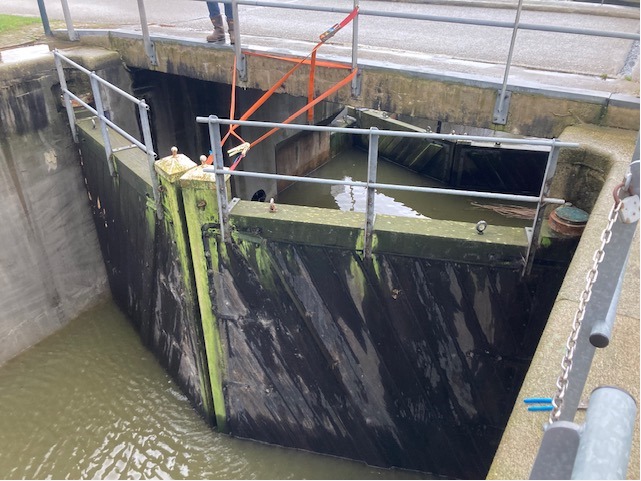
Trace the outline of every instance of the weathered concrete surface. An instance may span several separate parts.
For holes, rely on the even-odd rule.
[[[390,69],[364,63],[361,67],[362,93],[358,99],[352,99],[350,89],[345,87],[329,98],[333,102],[383,110],[409,116],[440,120],[456,124],[496,129],[516,134],[544,137],[558,137],[567,126],[587,123],[597,125],[634,130],[639,129],[639,98],[622,95],[611,99],[609,93],[593,92],[534,91],[530,88],[513,87],[507,126],[497,126],[491,122],[497,93],[497,86],[475,81],[440,80],[428,75],[404,70]],[[233,51],[227,48],[211,48],[199,42],[188,42],[170,38],[155,37],[155,44],[160,64],[156,67],[151,66],[142,46],[142,41],[131,36],[113,34],[107,38],[103,35],[83,36],[81,42],[116,49],[128,65],[206,80],[231,84],[231,73],[233,62]],[[247,60],[248,80],[239,86],[267,91],[291,66],[289,62],[248,55]],[[308,80],[308,69],[303,67],[297,75],[292,76],[282,88],[282,92],[303,98],[307,98]],[[345,71],[340,69],[318,68],[316,74],[316,85],[319,92],[324,91],[345,77]]]
[[[61,108],[59,84],[51,53],[28,61],[10,64],[0,63],[0,122],[2,129],[0,140],[0,249],[0,365],[59,329],[86,310],[109,295],[106,275],[90,213],[77,153],[69,128],[65,111]],[[101,49],[92,66],[109,79],[114,73],[110,68],[117,55]]]
[[[593,253],[601,245],[601,234],[607,223],[608,214],[613,202],[612,191],[622,179],[631,160],[637,132],[582,126],[567,129],[560,138],[565,141],[579,142],[587,154],[606,161],[598,174],[603,176],[604,184],[595,205],[591,209],[591,215],[557,298],[533,360],[520,392],[509,422],[487,479],[528,479],[532,465],[539,448],[548,413],[528,412],[522,402],[524,398],[536,396],[552,396],[556,389],[555,383],[560,371],[560,363],[565,351],[565,344],[571,330],[571,323],[577,308],[580,294],[584,288],[586,276],[593,263]],[[611,385],[625,389],[639,402],[639,291],[639,243],[637,230],[627,267],[611,342],[608,347],[597,351],[581,400],[586,401],[592,390],[601,385]],[[631,459],[627,475],[628,479],[639,479],[639,413],[637,413]],[[566,190],[564,182],[577,182],[577,177],[565,177],[564,181],[554,184],[551,195]],[[594,172],[594,166],[588,166],[588,176]]]

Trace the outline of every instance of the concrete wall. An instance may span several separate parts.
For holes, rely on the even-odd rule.
[[[48,54],[34,60],[12,64],[0,63],[0,123],[2,130],[0,141],[0,257],[0,363],[4,362],[56,331],[82,312],[109,295],[107,281],[80,167],[80,160],[70,132],[65,111],[61,107],[59,86],[52,55]],[[103,51],[95,65],[106,78],[113,78],[115,64],[120,65],[116,54]],[[77,85],[81,82],[71,81],[70,85]]]
[[[623,95],[535,90],[531,88],[512,87],[507,125],[495,125],[491,121],[499,85],[479,82],[440,78],[415,72],[388,69],[381,66],[363,64],[361,68],[362,88],[359,98],[353,99],[349,88],[342,88],[328,99],[333,102],[387,111],[416,118],[432,119],[451,124],[493,129],[520,135],[544,137],[558,137],[567,126],[589,124],[633,130],[639,130],[639,99]],[[117,50],[129,66],[160,71],[210,81],[230,84],[234,53],[228,49],[212,48],[201,43],[163,38],[156,39],[155,44],[159,65],[152,68],[144,52],[142,40],[113,34],[107,37],[100,35],[82,37],[82,42]],[[291,63],[269,58],[247,56],[248,80],[239,87],[266,91],[291,68]],[[307,98],[308,70],[304,66],[284,84],[279,92],[298,97]],[[345,70],[318,68],[315,75],[317,91],[324,91],[345,77]]]

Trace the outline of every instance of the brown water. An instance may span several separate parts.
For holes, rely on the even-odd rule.
[[[377,192],[375,200],[375,213],[418,217],[422,216],[437,219],[444,219],[475,223],[483,219],[489,224],[519,227],[531,226],[533,221],[529,219],[510,217],[497,212],[507,204],[496,200],[438,194],[433,194],[384,189]],[[365,188],[336,185],[313,184],[300,182],[292,185],[279,194],[277,201],[284,204],[303,205],[360,212],[365,212],[366,196]],[[357,149],[347,149],[309,175],[326,179],[347,179],[362,181],[367,181],[367,153]],[[389,161],[379,160],[377,171],[377,181],[382,183],[419,186],[424,187],[445,187],[438,182],[422,176]],[[506,205],[519,208],[533,207],[533,204],[511,202]]]
[[[151,355],[142,345],[133,328],[113,303],[106,303],[72,322],[59,332],[0,367],[0,479],[82,479],[87,478],[114,479],[407,479],[425,477],[416,473],[377,469],[355,462],[241,440],[217,433],[208,427]]]

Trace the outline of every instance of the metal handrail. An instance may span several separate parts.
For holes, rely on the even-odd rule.
[[[164,218],[159,190],[159,185],[154,165],[156,154],[153,149],[153,144],[148,114],[149,108],[144,99],[139,99],[121,89],[98,76],[95,72],[89,70],[68,58],[56,49],[53,53],[60,82],[66,109],[74,141],[78,143],[75,114],[70,100],[73,99],[98,118],[104,143],[105,153],[110,175],[115,175],[111,157],[114,151],[111,147],[111,143],[107,129],[108,126],[124,137],[146,154],[147,158],[156,210],[156,214],[159,219]],[[144,142],[140,141],[121,128],[105,115],[99,84],[105,86],[138,106],[139,117],[142,128]],[[89,76],[95,103],[96,110],[68,89],[62,63],[64,62]]]
[[[451,23],[504,28],[514,28],[518,22],[499,21],[467,18],[453,17],[424,14],[374,10],[359,8],[359,15],[416,20],[422,20],[446,23]],[[564,33],[636,40],[640,40],[640,34],[633,34],[625,32],[615,32],[603,30],[576,28],[541,24],[519,23],[517,28],[528,30],[543,31],[555,33]],[[351,12],[351,8],[330,7],[274,2],[258,0],[219,0],[220,3],[243,5],[300,10],[347,14]]]
[[[517,33],[519,29],[537,31],[636,40],[641,38],[639,33],[632,33],[527,23],[520,23],[520,13],[523,1],[519,1],[515,20],[511,22],[442,16],[425,14],[383,11],[359,8],[359,15],[450,23],[513,29],[509,51],[504,71],[502,86],[498,92],[492,120],[496,124],[506,125],[507,121],[507,114],[509,107],[509,96],[507,85]],[[256,0],[220,0],[220,3],[232,4],[236,24],[236,39],[234,47],[237,69],[241,82],[247,78],[246,60],[240,45],[240,25],[238,13],[238,5],[255,6],[335,13],[348,13],[352,10],[347,8],[304,5]],[[158,65],[154,45],[150,38],[143,0],[137,0],[142,30],[143,42],[151,64]],[[70,40],[78,40],[69,11],[67,0],[61,0]],[[358,33],[358,17],[356,17],[352,35],[352,67],[357,69]],[[360,73],[352,80],[352,95],[357,98],[360,94]],[[39,0],[42,21],[46,31],[48,27],[48,20],[41,0]],[[353,9],[358,7],[358,0],[353,0]]]
[[[366,211],[364,256],[370,258],[372,250],[372,234],[374,223],[374,189],[385,189],[464,196],[482,198],[537,203],[537,208],[532,228],[532,235],[528,236],[528,247],[523,271],[524,275],[531,268],[534,251],[532,246],[538,239],[542,221],[542,206],[549,204],[565,204],[563,199],[547,197],[551,180],[555,171],[559,148],[577,148],[580,144],[544,139],[521,139],[403,131],[351,128],[295,124],[288,124],[260,121],[221,119],[213,115],[208,117],[196,117],[197,123],[204,123],[209,125],[211,149],[214,154],[214,167],[204,167],[205,172],[214,173],[216,177],[221,236],[227,243],[231,240],[228,224],[229,211],[227,205],[227,197],[224,180],[224,175],[324,184],[357,186],[366,188],[368,201]],[[484,142],[495,144],[507,144],[549,146],[550,152],[546,165],[544,179],[539,196],[530,196],[428,187],[380,183],[376,182],[376,167],[378,160],[378,140],[380,136],[445,140],[454,141],[458,140]],[[367,135],[369,139],[368,164],[368,182],[350,180],[326,179],[259,172],[234,171],[224,168],[220,130],[220,125],[234,125],[322,132],[342,133],[354,135]]]

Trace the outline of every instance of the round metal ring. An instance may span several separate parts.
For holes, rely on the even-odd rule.
[[[487,227],[487,222],[483,220],[477,222],[476,227],[478,234],[483,234]]]

